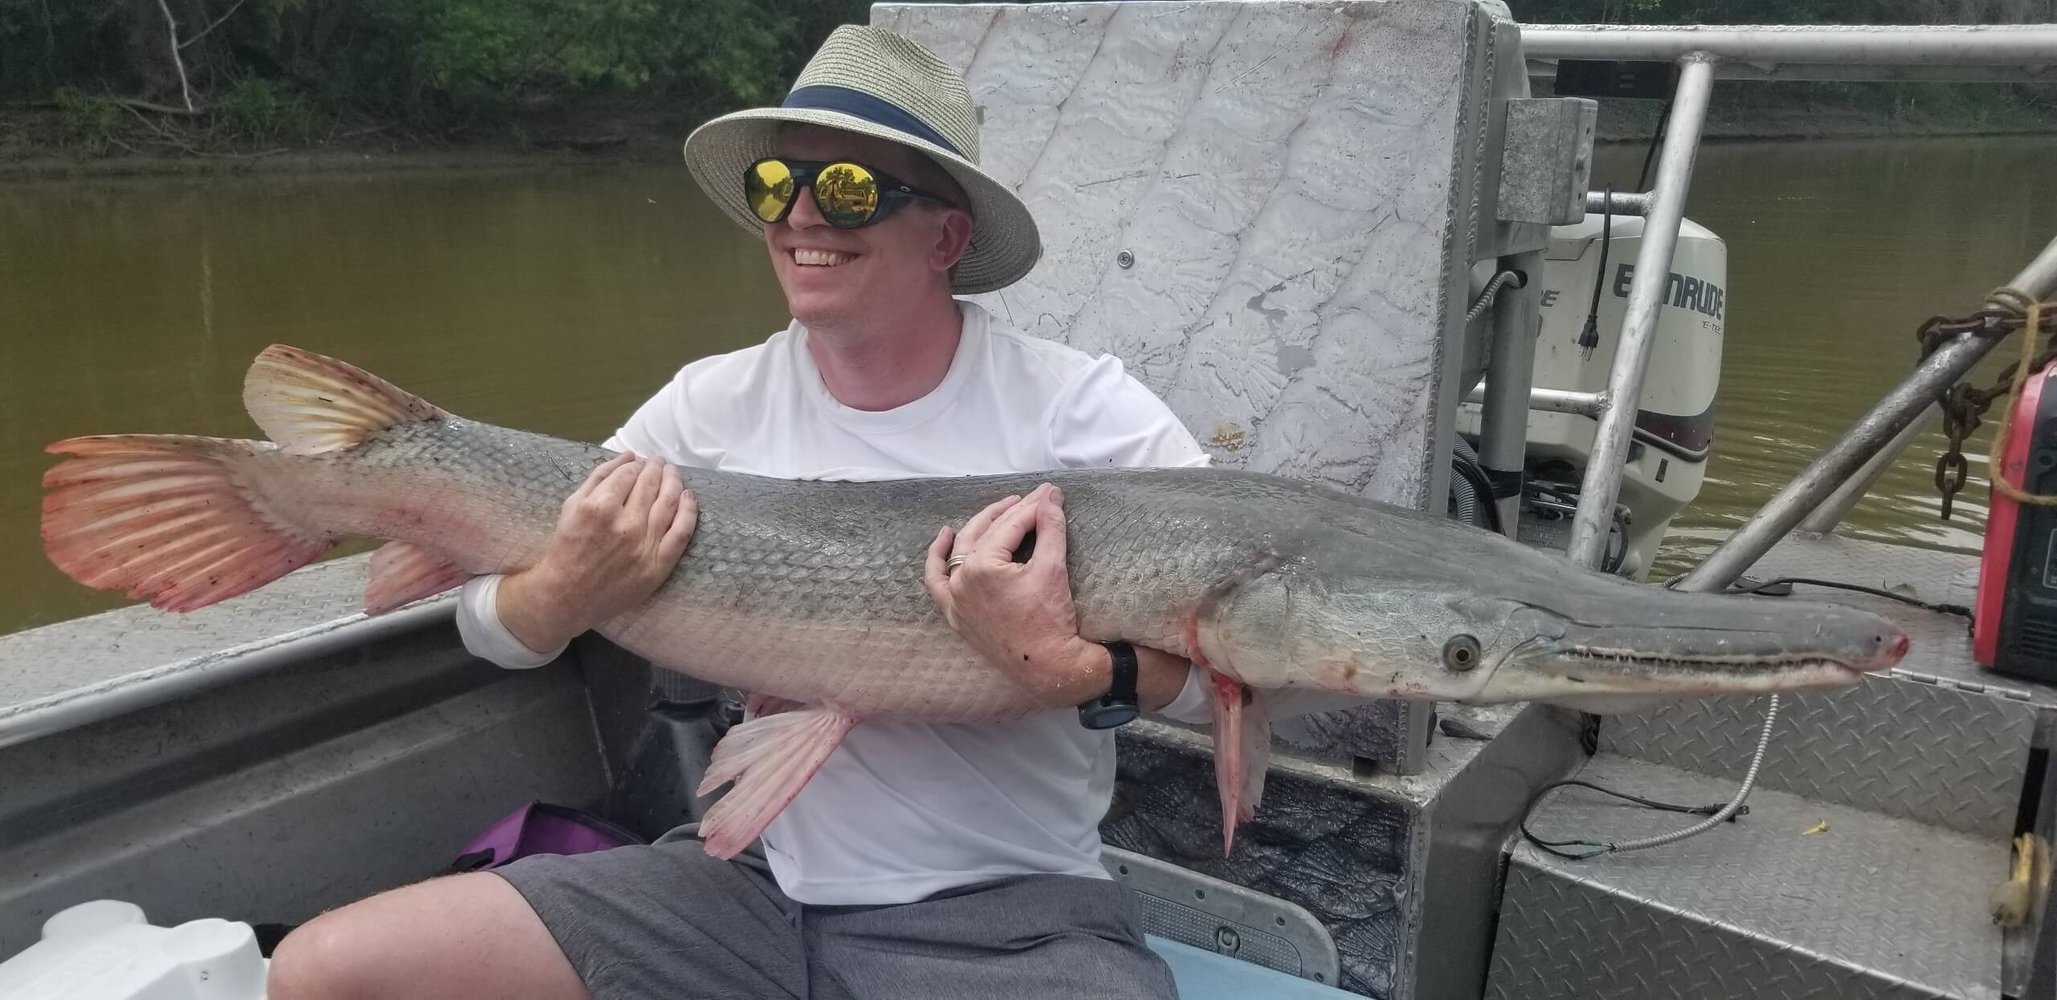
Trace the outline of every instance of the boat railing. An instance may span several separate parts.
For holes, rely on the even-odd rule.
[[[1531,77],[1553,78],[1564,63],[1589,60],[1672,63],[1678,73],[1653,186],[1647,192],[1591,192],[1588,208],[1646,217],[1608,386],[1598,394],[1533,389],[1525,402],[1514,392],[1493,393],[1494,386],[1528,386],[1533,372],[1519,363],[1531,354],[1505,349],[1499,340],[1528,332],[1519,324],[1495,324],[1494,356],[1516,362],[1488,378],[1480,453],[1520,454],[1526,422],[1511,407],[1594,413],[1599,423],[1566,553],[1581,564],[1597,567],[1605,551],[1672,259],[1715,81],[1915,81],[2042,82],[2057,79],[2057,25],[1949,26],[1761,26],[1643,27],[1612,25],[1524,27],[1522,44]],[[1806,469],[1794,478],[1675,586],[1700,591],[1723,590],[1805,519],[1810,530],[1829,531],[1918,433],[1940,391],[1959,380],[1995,347],[2000,338],[1966,331],[1936,350]],[[2006,286],[2039,299],[2057,291],[2057,239]]]

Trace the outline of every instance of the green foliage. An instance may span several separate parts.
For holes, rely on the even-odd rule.
[[[804,60],[835,25],[868,20],[869,0],[166,0],[182,43],[174,60],[159,0],[0,0],[0,101],[42,103],[57,95],[67,142],[103,149],[135,124],[118,104],[88,93],[182,105],[181,71],[212,132],[271,141],[307,138],[311,119],[347,115],[439,126],[498,119],[502,126],[526,111],[605,97],[659,107],[690,118],[778,98]],[[1702,23],[1775,22],[1894,23],[2057,19],[2057,0],[1509,0],[1517,17],[1529,22]],[[2049,102],[2045,93],[2015,90],[2010,98],[1991,88],[1961,95],[1895,96],[1939,109],[1956,100],[1968,114]]]
[[[311,110],[305,102],[282,86],[255,76],[241,76],[234,81],[213,105],[212,113],[235,134],[252,139],[286,139],[305,141],[311,133]]]
[[[418,110],[478,111],[602,92],[684,97],[698,104],[725,106],[765,100],[780,92],[813,42],[804,31],[825,10],[846,9],[861,21],[864,7],[851,3],[827,4],[802,0],[698,0],[692,3],[652,0],[374,0],[367,20],[390,62],[385,68],[392,79],[405,81],[404,94],[393,96]]]
[[[78,70],[90,68],[91,19],[95,11],[77,0],[0,0],[0,94],[48,93],[57,86],[78,81]]]
[[[712,108],[775,98],[805,56],[835,23],[866,20],[868,4],[844,0],[243,0],[167,0],[186,42],[179,55],[197,100],[235,129],[254,135],[294,132],[310,103],[421,117],[466,116],[609,92],[675,98]],[[0,99],[45,99],[58,86],[176,103],[179,77],[156,2],[108,4],[105,0],[0,0]]]
[[[69,87],[58,88],[55,95],[66,139],[93,156],[104,153],[122,122],[125,110],[112,99],[98,95],[90,95]]]

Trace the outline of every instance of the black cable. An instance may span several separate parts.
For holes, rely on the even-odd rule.
[[[1783,584],[1801,584],[1857,592],[1888,599],[1938,613],[1958,615],[1969,618],[1973,615],[1973,610],[1965,605],[1928,602],[1882,589],[1841,582],[1799,577],[1780,577],[1748,587],[1735,588],[1735,593],[1764,595],[1773,588]]]
[[[1603,229],[1600,257],[1588,314],[1577,340],[1583,358],[1589,358],[1598,345],[1597,315],[1601,293],[1604,286],[1611,244],[1612,184],[1603,188]],[[1648,150],[1636,186],[1637,191],[1647,191],[1649,170],[1666,131],[1672,101],[1668,98]]]
[[[1612,200],[1613,188],[1610,184],[1603,189],[1603,230],[1600,254],[1593,290],[1589,302],[1589,311],[1577,340],[1583,358],[1589,358],[1598,345],[1597,314],[1606,276],[1611,237]]]
[[[1569,860],[1584,860],[1612,851],[1612,844],[1585,840],[1545,840],[1535,835],[1527,826],[1537,806],[1547,794],[1561,787],[1582,787],[1631,802],[1647,808],[1690,815],[1711,816],[1720,812],[1728,803],[1697,806],[1668,803],[1610,789],[1590,782],[1575,779],[1552,783],[1537,791],[1524,809],[1520,823],[1520,832],[1526,841],[1544,852]],[[1568,852],[1557,849],[1563,847],[1586,847],[1594,849],[1586,852]],[[1735,813],[1731,820],[1747,814],[1749,808],[1745,805]]]
[[[1668,120],[1673,104],[1673,98],[1668,98],[1660,114],[1659,126],[1653,136],[1640,172],[1636,190],[1640,192],[1648,190],[1648,176],[1654,158],[1664,139],[1668,125]]]
[[[1625,524],[1620,524],[1622,530],[1617,534],[1610,525],[1608,549],[1603,555],[1602,571],[1611,574],[1616,573],[1625,561],[1630,545]],[[1613,543],[1618,537],[1620,546],[1616,549]]]

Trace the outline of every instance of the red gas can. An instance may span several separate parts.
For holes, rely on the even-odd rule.
[[[1985,535],[1973,621],[1973,654],[1979,664],[2002,672],[2047,681],[2057,681],[2057,508],[2021,505],[1994,490]],[[1999,451],[2001,475],[2034,495],[2057,493],[2057,388],[2049,385],[2057,370],[2057,365],[2030,375],[2017,404],[2006,441],[1993,443]]]

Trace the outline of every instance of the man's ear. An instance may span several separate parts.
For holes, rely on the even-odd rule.
[[[947,271],[956,265],[968,248],[973,229],[973,221],[968,212],[957,208],[942,209],[942,218],[931,254],[932,265],[939,271]]]

